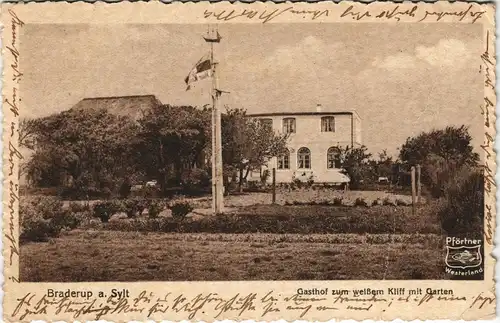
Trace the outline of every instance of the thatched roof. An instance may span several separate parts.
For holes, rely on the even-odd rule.
[[[86,98],[77,103],[72,109],[100,109],[105,108],[110,113],[117,115],[129,116],[136,120],[142,116],[142,111],[146,110],[155,106],[161,105],[161,102],[153,95],[138,95],[136,96],[128,96],[106,97]]]

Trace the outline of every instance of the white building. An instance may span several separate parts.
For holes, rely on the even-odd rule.
[[[291,113],[284,112],[272,113],[250,114],[250,117],[259,119],[270,124],[275,132],[289,133],[288,153],[278,158],[272,158],[266,167],[270,170],[276,167],[276,182],[281,183],[291,182],[295,177],[306,182],[310,177],[317,183],[344,183],[349,181],[347,175],[342,175],[338,147],[361,147],[361,119],[356,111],[335,111],[318,105],[314,111]],[[252,172],[247,179],[252,180],[260,180],[260,172]],[[269,177],[268,181],[273,180]]]

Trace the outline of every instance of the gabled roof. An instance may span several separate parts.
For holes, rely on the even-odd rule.
[[[136,120],[142,116],[142,111],[146,110],[155,106],[161,105],[161,102],[153,95],[137,95],[133,96],[124,96],[106,97],[86,98],[78,102],[72,109],[106,109],[109,113],[122,116],[129,116]]]

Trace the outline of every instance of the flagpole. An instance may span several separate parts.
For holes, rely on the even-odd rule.
[[[214,43],[220,42],[220,37],[218,33],[214,39],[212,34],[204,38],[206,42],[210,42],[210,51],[212,66],[212,98],[213,102],[212,117],[212,202],[214,214],[218,214],[223,213],[224,204],[223,203],[223,173],[222,156],[221,133],[221,114],[219,106],[219,100],[220,92],[218,86],[217,64],[214,59]]]

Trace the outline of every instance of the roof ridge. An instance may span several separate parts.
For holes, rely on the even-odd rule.
[[[114,99],[127,98],[131,98],[148,97],[157,98],[156,95],[150,94],[146,94],[148,95],[133,95],[117,96],[101,97],[97,97],[83,98],[82,101],[87,100],[107,99]]]

